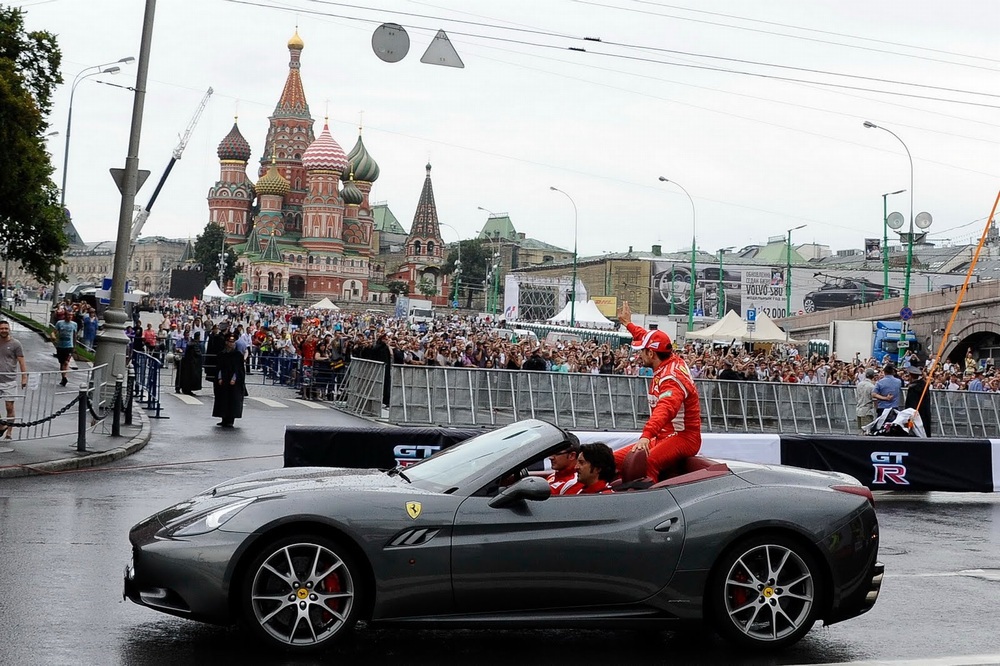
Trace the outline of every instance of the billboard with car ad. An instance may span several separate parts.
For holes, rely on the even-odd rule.
[[[881,270],[833,270],[818,265],[811,267],[794,267],[788,277],[784,267],[738,264],[720,266],[716,264],[695,264],[694,297],[694,316],[721,317],[730,309],[741,315],[746,308],[754,308],[772,318],[786,317],[786,289],[790,287],[791,315],[802,314],[883,300],[883,274]],[[650,313],[654,315],[687,315],[691,287],[690,264],[656,260],[651,271],[651,294]],[[913,271],[911,278],[911,294],[923,293],[961,284],[965,276],[958,274],[928,273]],[[889,272],[889,298],[899,297],[904,291],[905,272],[897,269]]]

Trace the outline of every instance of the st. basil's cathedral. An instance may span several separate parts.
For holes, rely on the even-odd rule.
[[[364,145],[360,133],[352,150],[346,154],[325,125],[319,137],[314,137],[313,124],[300,75],[301,55],[305,45],[297,32],[288,43],[290,57],[288,74],[282,94],[271,117],[255,185],[246,175],[246,167],[253,151],[235,123],[218,147],[220,178],[207,194],[211,221],[224,228],[226,244],[237,256],[237,278],[224,288],[235,295],[254,291],[263,302],[314,302],[324,297],[342,301],[382,301],[386,295],[385,280],[401,280],[409,285],[409,294],[418,295],[420,283],[433,280],[439,305],[447,302],[448,276],[440,274],[445,257],[431,184],[429,163],[415,217],[402,254],[379,257],[379,240],[369,196],[380,169]]]

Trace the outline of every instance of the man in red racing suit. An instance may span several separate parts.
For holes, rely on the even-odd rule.
[[[661,330],[648,331],[630,321],[631,311],[626,301],[619,313],[619,319],[633,336],[632,348],[638,349],[642,363],[654,370],[648,394],[651,414],[638,441],[615,452],[616,467],[621,469],[627,453],[636,447],[647,451],[647,475],[655,481],[662,471],[669,469],[685,458],[697,455],[701,445],[699,397],[695,383],[683,358],[673,353],[669,336]]]

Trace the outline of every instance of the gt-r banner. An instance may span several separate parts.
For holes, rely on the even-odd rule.
[[[848,473],[873,490],[943,491],[962,492],[994,492],[993,444],[988,440],[900,437],[849,437],[829,435],[781,435],[781,460],[783,464],[817,470],[830,470]]]

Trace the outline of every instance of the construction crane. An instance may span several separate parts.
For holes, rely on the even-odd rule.
[[[180,160],[184,150],[211,96],[214,92],[213,88],[209,87],[197,108],[183,135],[180,135],[180,141],[173,151],[172,156],[149,201],[145,207],[139,210],[134,219],[132,225],[130,239],[130,244],[133,249],[141,231],[159,194],[175,163]]]

